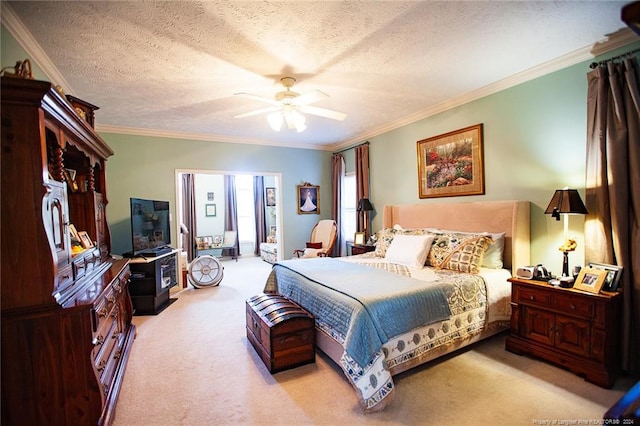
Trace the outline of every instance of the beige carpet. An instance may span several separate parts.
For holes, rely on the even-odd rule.
[[[245,299],[261,291],[271,266],[258,258],[243,258],[238,262],[224,260],[224,277],[219,287],[204,289],[189,288],[177,294],[178,301],[157,316],[133,317],[138,329],[118,402],[115,425],[173,425],[302,424],[351,425],[355,424],[512,425],[540,424],[544,421],[572,421],[601,419],[606,409],[634,384],[630,378],[620,379],[612,390],[601,389],[564,370],[530,358],[515,355],[504,350],[505,333],[473,346],[468,350],[396,376],[396,397],[384,412],[364,415],[358,408],[354,391],[334,363],[320,354],[314,363],[271,376],[245,337]]]

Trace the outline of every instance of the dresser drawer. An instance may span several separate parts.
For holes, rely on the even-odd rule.
[[[99,334],[99,333],[103,332],[106,325],[108,326],[113,320],[111,313],[116,305],[117,295],[113,287],[108,287],[104,292],[98,300],[97,298],[94,308],[94,332]]]
[[[533,289],[526,287],[518,287],[517,296],[516,302],[519,303],[539,306],[546,307],[550,306],[551,298],[551,293],[537,289]]]
[[[570,295],[556,294],[552,296],[554,301],[553,306],[562,312],[571,315],[573,315],[584,318],[593,318],[595,314],[595,301],[582,297],[578,297]]]

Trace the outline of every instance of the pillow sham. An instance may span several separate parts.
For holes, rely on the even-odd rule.
[[[398,229],[394,228],[385,228],[377,232],[374,237],[371,237],[370,244],[375,245],[375,255],[378,257],[386,257],[386,252],[396,235],[423,235],[428,233],[426,230],[418,228],[414,229],[404,229],[400,228]],[[400,225],[396,225],[397,228]]]
[[[435,236],[428,258],[430,265],[438,269],[447,269],[460,272],[478,274],[485,253],[491,241],[491,237],[483,235],[456,233],[443,233]]]
[[[391,243],[386,251],[385,260],[389,262],[403,265],[415,268],[422,268],[424,265],[435,236],[431,234],[419,235],[400,235],[395,235]]]
[[[309,242],[306,243],[306,248],[319,249],[323,248],[322,247],[322,242],[315,243]]]
[[[504,265],[503,260],[505,240],[505,232],[500,233],[478,232],[467,232],[451,230],[438,230],[434,233],[454,233],[470,235],[478,235],[490,236],[492,240],[487,249],[484,255],[481,267],[496,269],[501,269]]]

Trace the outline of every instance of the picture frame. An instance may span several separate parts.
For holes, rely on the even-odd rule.
[[[365,243],[365,233],[363,232],[356,232],[354,235],[354,245],[364,245]]]
[[[607,275],[604,281],[604,284],[602,288],[602,291],[614,292],[618,289],[623,269],[623,267],[621,266],[607,264],[601,263],[591,262],[586,265],[590,268],[601,269],[607,271]]]
[[[86,231],[79,231],[78,234],[80,241],[81,244],[84,249],[88,249],[94,247],[93,241],[91,239]]]
[[[214,247],[218,247],[222,246],[223,242],[223,236],[221,235],[217,235],[213,237],[212,246]]]
[[[276,198],[275,187],[267,187],[265,188],[266,200],[266,205],[267,207],[271,207],[276,206]]]
[[[213,237],[211,236],[197,236],[196,239],[197,250],[203,250],[207,249],[211,247],[213,243]]]
[[[207,192],[207,201],[214,201],[214,192]]]
[[[603,269],[599,269],[587,267],[582,268],[573,286],[574,289],[580,290],[597,294],[602,289],[605,280],[607,276],[607,271]]]
[[[320,214],[320,186],[312,185],[308,183],[305,183],[301,185],[297,185],[297,214]]]
[[[270,234],[271,236],[275,236],[277,231],[277,226],[275,225],[271,225],[270,228]]]
[[[71,241],[73,243],[82,243],[79,235],[77,230],[73,224],[69,224],[69,229]]]
[[[77,171],[73,169],[64,168],[63,172],[65,180],[67,183],[69,188],[72,193],[78,192],[79,188],[79,187],[76,181]]]
[[[417,146],[418,180],[419,199],[442,197],[478,195],[485,194],[483,154],[483,123],[475,125],[418,141]]]
[[[215,217],[217,214],[216,204],[206,204],[205,207],[205,216],[208,217]]]

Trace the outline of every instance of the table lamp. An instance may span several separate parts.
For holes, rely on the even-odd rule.
[[[367,225],[368,221],[368,213],[369,211],[373,211],[374,209],[368,198],[361,198],[358,203],[357,210],[359,212],[363,212],[364,218],[364,224],[365,242],[368,241]]]
[[[562,276],[569,277],[568,253],[575,250],[577,246],[576,241],[568,238],[568,215],[575,214],[587,214],[588,212],[577,190],[565,188],[564,189],[556,190],[548,206],[545,211],[545,214],[549,214],[558,221],[560,220],[560,215],[564,215],[564,242],[560,249],[563,253],[563,259]]]

